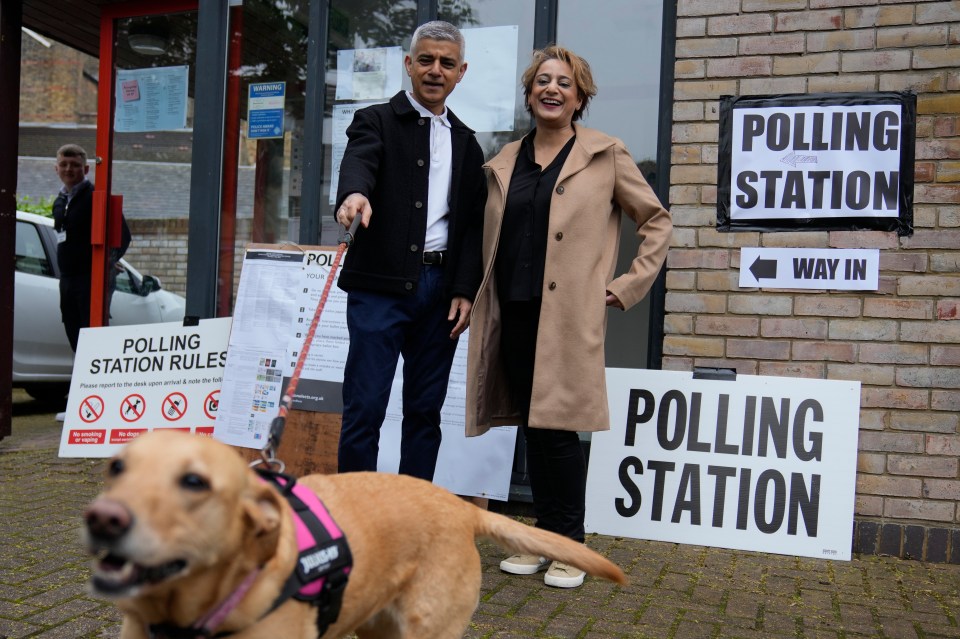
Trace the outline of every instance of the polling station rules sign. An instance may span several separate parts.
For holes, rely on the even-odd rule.
[[[607,382],[612,430],[593,434],[588,472],[586,526],[589,532],[645,539],[849,561],[851,552],[859,414],[860,382],[742,375],[732,379],[696,379],[688,372],[607,368]]]
[[[860,230],[896,231],[900,236],[913,234],[913,187],[916,114],[916,95],[909,92],[878,92],[768,96],[722,96],[721,101],[718,176],[718,206],[717,228],[721,231]]]

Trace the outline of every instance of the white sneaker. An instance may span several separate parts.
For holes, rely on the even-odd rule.
[[[65,412],[60,412],[56,414],[55,419],[56,421],[60,422],[64,422],[65,420]]]
[[[585,577],[585,572],[575,567],[557,561],[553,561],[544,578],[545,585],[561,588],[574,588],[582,585]]]
[[[549,559],[535,555],[521,554],[516,554],[500,562],[500,569],[504,572],[512,574],[525,575],[534,574],[548,567]]]

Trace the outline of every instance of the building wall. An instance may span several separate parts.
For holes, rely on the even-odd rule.
[[[888,0],[678,0],[670,199],[675,229],[668,265],[663,368],[689,371],[695,366],[733,367],[742,374],[857,380],[862,381],[854,550],[960,563],[960,433],[960,86],[960,2],[900,2]],[[915,232],[909,238],[883,232],[718,233],[716,223],[719,95],[777,94],[912,90],[918,94],[914,213]],[[872,292],[739,289],[740,246],[810,248],[877,248],[880,252],[880,289]]]

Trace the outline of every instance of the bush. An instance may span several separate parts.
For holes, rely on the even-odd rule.
[[[17,196],[17,210],[36,214],[48,217],[52,217],[52,207],[55,197],[53,196],[40,198],[35,202],[28,196]]]

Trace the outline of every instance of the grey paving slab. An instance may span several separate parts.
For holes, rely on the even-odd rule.
[[[586,542],[624,568],[631,581],[624,588],[589,578],[582,588],[569,591],[545,587],[541,575],[517,576],[500,573],[498,565],[503,553],[493,544],[480,542],[483,575],[481,601],[466,637],[473,639],[541,638],[640,639],[865,639],[960,639],[960,566],[867,556],[839,562],[592,535]],[[13,435],[0,443],[0,639],[115,639],[119,634],[119,616],[111,604],[90,595],[86,586],[89,571],[78,537],[82,507],[97,493],[103,460],[58,458],[60,427],[51,411],[15,391]]]

